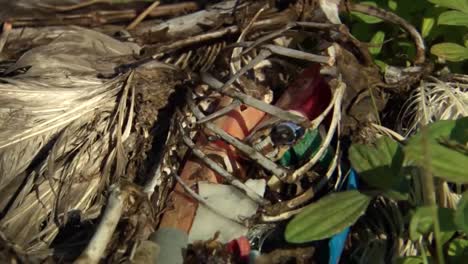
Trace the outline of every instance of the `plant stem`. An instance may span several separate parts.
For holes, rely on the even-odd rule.
[[[429,264],[428,257],[426,253],[426,250],[423,243],[421,239],[418,242],[420,249],[422,257],[423,263],[424,264]]]
[[[430,160],[430,151],[428,139],[428,133],[427,126],[423,125],[421,129],[422,135],[422,145],[424,160],[422,168],[423,175],[422,180],[424,200],[424,204],[431,206],[432,211],[432,215],[434,223],[434,231],[436,247],[438,263],[441,264],[445,264],[444,259],[441,241],[441,237],[437,206],[435,190],[434,185],[434,179],[432,174],[432,170]]]

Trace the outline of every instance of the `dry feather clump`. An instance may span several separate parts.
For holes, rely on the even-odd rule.
[[[151,131],[160,109],[166,106],[168,99],[182,75],[175,71],[173,67],[162,64],[150,64],[110,78],[98,78],[97,73],[104,74],[114,71],[119,59],[131,56],[139,50],[136,45],[118,41],[98,32],[78,27],[65,27],[60,29],[61,33],[50,43],[30,49],[5,71],[0,81],[0,106],[0,169],[1,209],[3,213],[0,224],[6,237],[30,254],[43,254],[51,246],[60,230],[76,217],[82,222],[97,218],[112,184],[129,185],[140,172],[138,167],[144,165],[146,158],[141,154],[149,151],[153,140]]]

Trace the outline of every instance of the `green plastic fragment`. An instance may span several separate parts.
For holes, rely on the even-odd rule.
[[[301,164],[314,156],[318,151],[322,142],[322,138],[318,130],[308,130],[301,139],[285,153],[279,161],[280,165],[285,166],[290,166],[294,165]],[[330,147],[319,160],[319,165],[325,168],[328,167],[333,157]]]

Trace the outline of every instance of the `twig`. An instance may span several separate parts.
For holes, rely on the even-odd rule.
[[[83,14],[75,14],[59,15],[52,17],[24,17],[12,18],[11,21],[18,27],[26,27],[24,26],[33,27],[42,26],[65,25],[74,24],[72,25],[88,26],[122,22],[132,20],[138,16],[137,10],[128,9],[126,10],[100,11],[94,11]],[[165,16],[173,16],[196,10],[199,8],[196,2],[184,2],[186,3],[162,5],[158,7],[148,14],[148,17],[155,18]]]
[[[158,56],[161,53],[167,52],[176,49],[182,48],[203,42],[209,41],[223,37],[230,34],[235,34],[240,32],[240,28],[234,25],[234,26],[225,27],[214,31],[189,37],[172,43],[168,45],[162,46],[158,45],[156,48],[156,53],[152,57]],[[266,27],[276,26],[278,24],[286,24],[284,16],[279,15],[271,19],[266,19],[255,22],[252,26],[252,30],[259,29]],[[151,49],[151,45],[147,48]]]
[[[260,45],[260,44],[272,39],[277,38],[277,37],[282,35],[289,30],[293,28],[298,27],[329,30],[334,29],[338,30],[342,27],[344,27],[344,25],[336,24],[325,23],[307,22],[302,22],[298,21],[296,22],[292,22],[288,24],[284,27],[278,30],[274,31],[259,38],[250,44],[248,48],[245,49],[242,54],[245,54],[249,52],[253,49]],[[247,43],[243,43],[244,45]]]
[[[262,61],[269,57],[272,53],[269,51],[263,50],[253,59],[251,60],[243,67],[238,71],[225,83],[220,88],[220,90],[224,91],[227,87],[233,84],[237,81],[238,78],[244,74],[249,70],[252,69],[258,64]]]
[[[311,169],[322,156],[325,152],[329,146],[334,134],[340,120],[341,114],[341,106],[344,92],[346,88],[346,84],[340,81],[335,91],[336,95],[334,98],[334,107],[333,118],[328,131],[326,137],[322,143],[318,151],[314,156],[314,157],[288,177],[287,181],[292,183],[295,182],[302,177],[305,173]]]
[[[69,5],[63,6],[51,5],[43,3],[38,3],[37,5],[44,8],[51,9],[57,11],[64,12],[71,11],[84,8],[90,6],[101,3],[107,3],[109,4],[113,2],[110,0],[89,0],[89,1],[78,3],[79,4]]]
[[[168,45],[162,46],[157,49],[157,53],[151,57],[153,58],[161,53],[182,48],[196,44],[220,38],[229,34],[233,34],[238,32],[239,28],[236,26],[230,26],[219,30],[207,33],[194,36],[177,41],[174,42]]]
[[[253,107],[284,120],[291,121],[306,127],[310,123],[306,118],[284,110],[261,101],[243,93],[227,89],[222,91],[221,89],[224,85],[220,81],[216,79],[208,73],[202,73],[201,76],[203,82],[204,82],[217,91],[222,93],[228,96],[236,99],[240,101],[244,104]]]
[[[350,10],[377,17],[383,20],[391,22],[399,25],[409,33],[413,39],[415,43],[416,47],[416,57],[414,63],[417,64],[423,64],[425,61],[425,46],[424,41],[422,37],[415,27],[402,18],[397,15],[393,13],[377,7],[367,5],[359,4],[355,4],[349,3],[349,8]]]
[[[233,75],[238,71],[241,69],[241,58],[240,58],[242,51],[243,47],[237,47],[233,49],[231,57],[231,64],[230,62],[231,74]],[[260,15],[265,9],[265,6],[258,11],[250,21],[246,27],[244,28],[238,38],[236,43],[240,43],[240,42],[244,41],[245,38],[248,32],[252,29],[253,25],[253,23],[257,20]]]
[[[261,205],[266,205],[270,203],[259,195],[249,187],[244,184],[237,179],[233,176],[221,166],[217,163],[208,157],[202,150],[198,148],[195,144],[187,135],[184,130],[179,123],[179,130],[181,133],[182,138],[185,144],[191,149],[193,154],[200,159],[211,169],[217,173],[222,177],[228,182],[237,188],[243,191],[245,195],[257,203]]]
[[[299,21],[295,22],[295,25],[300,26],[305,28],[324,29],[334,29],[338,30],[345,26],[342,24],[322,23],[312,22]]]
[[[102,218],[93,237],[84,251],[75,262],[77,264],[96,264],[100,262],[101,257],[103,257],[105,250],[110,241],[113,234],[116,228],[123,210],[124,201],[127,199],[128,193],[120,190],[119,186],[113,184],[110,188],[110,195]]]
[[[237,139],[214,124],[209,122],[204,124],[206,127],[222,139],[236,148],[258,164],[275,175],[279,177],[284,179],[288,175],[288,171],[278,165],[260,153],[250,146]],[[198,110],[193,101],[193,100],[189,94],[187,97],[187,102],[190,109],[193,113],[197,119],[204,117],[202,111]]]
[[[265,217],[272,217],[272,220],[273,219],[286,212],[290,211],[307,202],[313,198],[316,192],[314,188],[312,187],[306,191],[299,195],[287,201],[283,201],[275,204],[271,206],[265,208],[266,214],[265,212]]]
[[[290,218],[295,215],[296,215],[303,211],[305,207],[303,207],[297,209],[285,212],[282,213],[274,216],[271,216],[262,214],[261,219],[261,221],[266,223],[273,222],[277,222],[289,219]]]
[[[337,167],[339,162],[340,152],[340,142],[338,139],[337,147],[334,157],[331,163],[330,164],[326,174],[325,175],[318,184],[316,188],[317,188],[321,189],[331,178]],[[322,181],[322,180],[324,180],[323,184]]]
[[[251,51],[253,49],[254,49],[261,44],[267,41],[274,39],[283,34],[290,29],[295,26],[293,23],[289,23],[289,24],[282,28],[278,30],[272,32],[261,37],[254,41],[250,44],[248,46],[242,53],[242,55],[244,55]],[[246,45],[248,43],[243,43],[243,45]]]
[[[373,123],[370,124],[375,128],[392,137],[398,141],[403,142],[407,139],[406,138],[398,133],[386,127]]]
[[[214,207],[207,203],[205,199],[194,191],[183,181],[181,177],[174,173],[173,174],[173,175],[177,181],[190,196],[198,202],[203,205],[216,214],[222,217],[241,225],[246,226],[246,224],[240,220],[228,217]]]
[[[261,46],[262,49],[259,55],[247,65],[241,70],[243,70],[242,74],[248,70],[252,68],[261,61],[267,58],[273,54],[275,54],[297,59],[318,63],[323,63],[331,66],[334,65],[335,61],[333,57],[312,54],[305,52],[297,50],[270,44],[266,44]],[[232,84],[241,74],[237,74],[231,78],[223,87],[226,87]],[[255,44],[252,42],[245,42],[241,45],[250,45]]]
[[[220,117],[230,112],[236,108],[242,105],[241,101],[235,100],[232,103],[225,107],[211,114],[199,119],[197,122],[197,124],[202,124]]]
[[[181,39],[200,34],[205,33],[207,29],[206,25],[221,25],[226,17],[229,16],[229,6],[234,6],[234,0],[227,0],[212,6],[208,9],[199,10],[199,11],[176,17],[160,23],[149,23],[145,25],[142,25],[135,30],[134,35],[144,36],[156,32],[164,32],[168,39]],[[199,9],[198,1],[188,2],[195,6],[195,10]],[[158,10],[166,5],[157,8],[156,10]]]
[[[310,188],[306,191],[299,195],[287,201],[281,202],[266,208],[268,215],[265,215],[266,218],[271,220],[274,219],[280,219],[284,220],[285,215],[290,215],[289,211],[296,208],[301,205],[309,201],[314,198],[315,194],[323,188],[330,179],[338,164],[339,154],[339,144],[334,157],[325,176],[321,178],[317,185]]]
[[[158,186],[162,180],[161,178],[162,176],[162,172],[164,164],[164,154],[163,154],[150,180],[145,184],[144,191],[150,198],[153,194],[156,186]],[[168,147],[170,145],[168,145],[172,135],[172,129],[169,129],[164,146],[165,149],[163,153],[168,152],[169,152]],[[174,119],[171,120],[171,126],[169,127],[173,128],[174,123]]]
[[[331,58],[332,57],[319,55],[311,54],[310,53],[297,50],[270,44],[266,44],[268,45],[264,45],[261,47],[267,49],[270,51],[275,54],[276,54],[288,57],[307,61],[312,62],[328,64],[328,65],[333,66],[334,62],[335,61]]]
[[[154,1],[151,5],[136,18],[135,19],[130,25],[128,25],[126,29],[128,30],[132,30],[133,29],[153,11],[160,3],[159,1]]]
[[[335,93],[332,100],[331,101],[325,110],[318,116],[313,120],[310,122],[309,127],[309,128],[313,129],[317,129],[326,117],[330,112],[334,105],[334,103],[336,99],[336,93]]]

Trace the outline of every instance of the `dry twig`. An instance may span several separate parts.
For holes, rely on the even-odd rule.
[[[110,0],[89,0],[87,1],[72,5],[61,6],[57,5],[51,5],[39,2],[37,5],[41,7],[61,12],[66,12],[75,10],[80,9],[94,5],[102,3],[108,4],[113,2]]]
[[[125,10],[112,10],[106,11],[104,10],[92,11],[88,13],[70,14],[64,14],[51,17],[50,16],[44,17],[15,17],[10,20],[18,27],[31,27],[44,26],[67,25],[92,26],[129,21],[135,19],[138,15],[137,9],[127,9]],[[173,16],[183,14],[187,12],[194,11],[199,8],[198,4],[194,2],[186,2],[184,3],[171,4],[159,6],[150,12],[147,16],[148,17],[154,18],[166,16]]]
[[[358,4],[353,4],[349,2],[349,10],[355,11],[380,18],[380,19],[394,23],[399,25],[405,30],[409,33],[415,43],[416,47],[416,55],[414,63],[417,64],[423,64],[425,61],[425,46],[424,41],[422,37],[415,27],[402,18],[397,15],[393,13],[380,8],[368,5]]]
[[[212,123],[206,122],[205,126],[219,137],[228,143],[235,147],[245,155],[267,170],[271,172],[276,176],[280,178],[284,178],[288,175],[288,171],[283,168],[272,161],[253,148],[232,136],[223,130]],[[187,101],[190,109],[197,119],[204,117],[202,111],[198,110],[193,101],[190,95],[187,95]]]
[[[131,30],[133,29],[151,13],[160,3],[159,1],[154,1],[150,6],[137,17],[133,20],[131,24],[127,26],[126,30]]]
[[[179,123],[179,129],[183,142],[191,149],[193,154],[200,159],[211,169],[217,173],[221,176],[226,179],[226,181],[240,190],[248,197],[257,203],[261,205],[266,205],[270,202],[266,200],[249,187],[242,183],[216,162],[211,159],[199,148],[196,145],[188,136],[184,130]]]
[[[104,254],[106,248],[109,243],[118,223],[123,211],[123,207],[128,195],[127,191],[122,191],[118,185],[114,185],[110,187],[110,193],[106,208],[102,218],[93,237],[84,251],[75,262],[77,264],[94,264],[99,263]]]
[[[176,174],[173,174],[177,181],[189,195],[199,203],[206,207],[213,212],[218,215],[229,220],[241,225],[245,226],[245,223],[238,219],[234,219],[226,216],[216,208],[211,205],[205,201],[205,199],[194,191],[185,183],[181,177]]]
[[[207,73],[202,73],[201,77],[203,82],[204,82],[217,91],[240,101],[244,104],[253,107],[284,120],[291,121],[301,125],[306,125],[310,122],[306,118],[287,111],[281,109],[254,98],[250,96],[240,92],[227,89],[225,90],[221,90],[225,85],[211,75]]]

